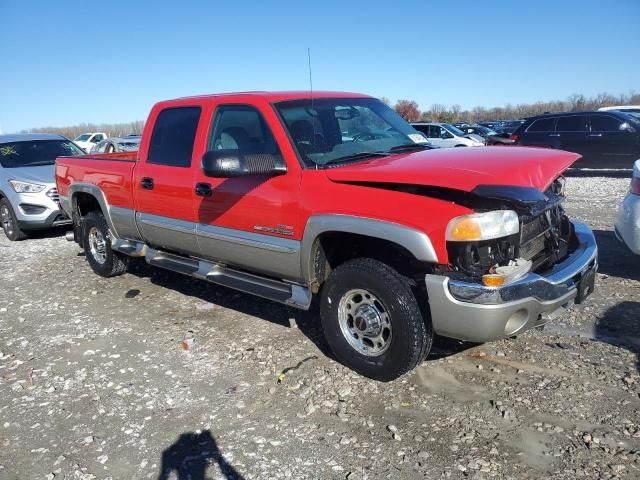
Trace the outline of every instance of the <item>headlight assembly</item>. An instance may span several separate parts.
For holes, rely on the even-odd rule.
[[[509,236],[519,232],[519,220],[516,212],[511,210],[498,210],[482,213],[477,213],[456,217],[449,222],[446,232],[446,240],[449,241],[461,242],[489,240]]]
[[[9,180],[9,183],[15,192],[20,193],[40,193],[47,187],[44,185],[19,181],[15,180]]]

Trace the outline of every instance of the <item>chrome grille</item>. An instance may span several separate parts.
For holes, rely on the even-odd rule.
[[[59,194],[57,188],[53,187],[47,191],[46,195],[50,198],[55,202],[59,204]]]

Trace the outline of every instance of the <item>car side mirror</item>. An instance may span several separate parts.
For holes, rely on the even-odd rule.
[[[259,175],[274,176],[284,174],[287,170],[285,161],[281,155],[265,154],[243,154],[235,149],[225,149],[221,150],[215,150],[206,152],[202,158],[202,171],[206,176],[220,178],[228,178],[252,175]]]
[[[630,123],[626,122],[624,122],[620,124],[619,129],[621,131],[629,132],[632,133],[636,131],[635,128],[630,125]]]

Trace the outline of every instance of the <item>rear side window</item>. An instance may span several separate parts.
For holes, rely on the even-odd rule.
[[[587,130],[586,121],[586,117],[578,115],[574,115],[570,116],[564,117],[559,117],[557,121],[556,127],[556,131],[561,132],[583,132]]]
[[[280,154],[274,137],[264,118],[254,107],[239,105],[220,106],[215,114],[211,136],[209,142],[209,150],[238,150],[243,153],[254,154]]]
[[[190,167],[195,137],[201,112],[201,107],[178,107],[163,110],[157,117],[152,134],[147,163],[181,167]]]
[[[550,118],[543,118],[536,120],[531,124],[527,130],[529,132],[550,132],[554,131],[554,126],[555,116]]]
[[[590,117],[591,127],[591,131],[610,132],[614,132],[620,131],[620,126],[622,122],[618,119],[612,116],[606,115],[593,115]]]

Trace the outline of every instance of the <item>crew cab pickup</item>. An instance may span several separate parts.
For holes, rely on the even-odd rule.
[[[317,296],[323,333],[338,359],[359,373],[383,381],[393,380],[426,358],[436,334],[479,343],[512,336],[550,321],[573,303],[581,302],[593,290],[598,250],[592,232],[584,224],[570,221],[563,211],[564,187],[562,173],[580,156],[568,152],[534,148],[431,149],[420,134],[379,100],[359,94],[322,92],[246,93],[199,96],[161,102],[152,107],[138,152],[57,158],[56,179],[62,207],[73,220],[73,238],[84,248],[89,265],[97,274],[107,277],[125,273],[130,257],[142,257],[150,264],[306,310]]]

